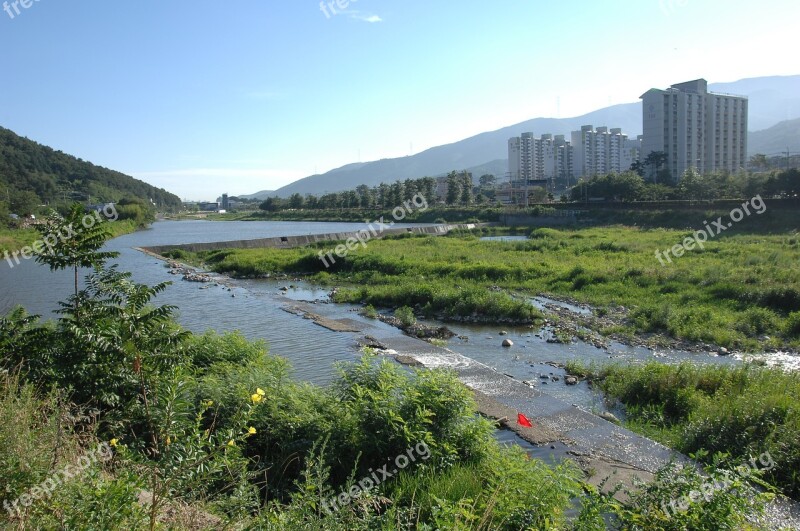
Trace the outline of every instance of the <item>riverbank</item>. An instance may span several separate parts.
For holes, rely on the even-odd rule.
[[[355,208],[351,209],[296,209],[271,212],[260,210],[220,214],[212,213],[208,215],[207,219],[215,221],[303,221],[326,222],[360,222],[369,223],[382,217],[387,217],[387,208],[376,208],[364,209]],[[464,223],[497,222],[505,209],[498,207],[449,207],[431,206],[423,210],[415,210],[407,212],[403,222],[414,223]]]
[[[6,251],[10,253],[31,245],[42,236],[30,225],[24,228],[6,228],[0,229],[0,254]],[[144,228],[137,225],[134,220],[119,220],[114,222],[110,222],[105,225],[109,231],[111,239],[140,230]]]
[[[20,228],[16,229],[8,228],[0,228],[0,253],[7,252],[11,253],[33,243],[38,238],[38,234],[33,228]]]

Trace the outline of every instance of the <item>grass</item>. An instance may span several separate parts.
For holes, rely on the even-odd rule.
[[[23,247],[32,245],[33,243],[41,238],[40,234],[33,228],[16,229],[10,228],[0,228],[0,254],[4,252],[11,252],[22,249]],[[110,232],[112,238],[135,232],[138,228],[134,220],[119,220],[106,225]]]
[[[659,333],[672,338],[750,351],[767,348],[800,347],[800,236],[794,231],[753,233],[728,231],[707,242],[703,250],[695,249],[663,266],[654,254],[674,246],[693,232],[689,230],[613,226],[563,229],[536,228],[528,241],[506,242],[481,241],[471,234],[440,238],[429,236],[390,238],[370,242],[366,248],[358,248],[326,269],[316,253],[332,249],[334,243],[290,250],[264,249],[210,251],[189,258],[204,263],[218,272],[245,277],[279,273],[304,274],[319,282],[343,284],[336,301],[363,303],[381,307],[411,306],[418,315],[446,318],[465,317],[488,321],[535,322],[541,315],[525,300],[508,293],[543,294],[573,299],[604,312],[624,307],[627,318],[609,331],[631,334]]]
[[[641,366],[623,366],[587,367],[572,363],[567,372],[589,376],[608,397],[625,405],[628,419],[626,425],[631,429],[687,454],[695,454],[707,460],[715,453],[721,452],[745,461],[768,452],[775,465],[765,476],[768,481],[796,499],[800,496],[800,411],[797,406],[800,401],[800,374],[784,372],[780,370],[746,365],[737,367],[681,365],[671,366],[654,362]]]
[[[32,243],[38,238],[38,233],[33,229],[22,229],[0,228],[0,253],[8,251],[9,252],[20,249],[23,247]]]

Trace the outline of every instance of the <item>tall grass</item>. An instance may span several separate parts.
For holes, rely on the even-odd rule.
[[[797,406],[800,401],[800,374],[784,372],[780,370],[746,365],[738,367],[681,365],[669,366],[653,362],[642,366],[568,367],[593,376],[596,385],[608,395],[626,406],[630,427],[685,453],[702,455],[722,452],[744,460],[768,451],[777,465],[766,473],[766,479],[792,497],[800,498],[800,411]]]
[[[82,458],[96,450],[100,442],[95,436],[92,418],[65,402],[62,394],[55,391],[40,393],[32,384],[21,381],[19,373],[3,371],[0,375],[0,439],[0,501],[5,502],[0,513],[0,529],[81,529],[140,528],[144,521],[144,512],[137,502],[138,480],[127,472],[119,471],[115,478],[104,463],[93,464],[84,470],[78,468]],[[69,479],[61,472],[67,467],[79,472]],[[58,478],[57,487],[47,490],[54,478]]]

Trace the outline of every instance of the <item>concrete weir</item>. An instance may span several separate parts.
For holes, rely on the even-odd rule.
[[[384,228],[395,224],[391,222],[385,224],[376,222],[372,224],[366,224],[364,229],[357,231],[268,238],[217,242],[180,244],[148,247],[141,249],[155,255],[162,255],[167,252],[175,250],[183,250],[189,252],[209,251],[223,249],[291,248],[299,247],[319,242],[333,242],[354,239],[359,243],[392,235],[413,234],[425,234],[437,236],[445,235],[453,230],[471,230],[493,224],[487,223],[449,224],[442,224],[403,228]]]
[[[589,481],[598,486],[606,480],[605,486],[608,490],[620,483],[631,486],[636,478],[646,481],[652,480],[654,473],[671,460],[683,461],[687,458],[662,445],[544,393],[472,359],[413,338],[390,336],[386,337],[374,337],[384,348],[403,354],[395,356],[399,362],[429,368],[447,368],[455,371],[462,382],[474,392],[481,413],[496,420],[533,444],[544,445],[559,442],[568,446],[567,454],[585,470],[594,472]],[[517,413],[522,413],[532,421],[533,428],[520,427],[516,422]]]

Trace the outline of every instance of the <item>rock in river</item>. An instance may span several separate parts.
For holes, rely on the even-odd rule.
[[[505,339],[504,341],[503,339],[502,346],[505,347],[509,347],[513,346],[514,342],[509,339]]]

